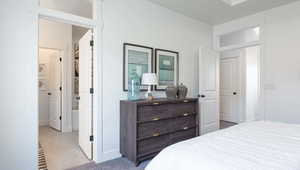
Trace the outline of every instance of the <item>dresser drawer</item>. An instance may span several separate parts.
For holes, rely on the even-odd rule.
[[[137,125],[137,129],[138,139],[144,139],[146,138],[159,136],[166,133],[170,132],[171,120],[162,120],[160,121],[156,121],[144,123],[141,123]]]
[[[175,104],[170,108],[172,108],[172,112],[173,116],[180,116],[188,114],[195,114],[196,112],[196,104],[198,103],[193,102],[190,102],[186,103],[181,103]]]
[[[177,132],[170,135],[171,144],[174,144],[181,141],[189,139],[196,137],[196,128],[192,128],[187,130]]]
[[[173,120],[172,123],[172,130],[175,131],[182,130],[186,130],[196,126],[196,120],[194,115],[190,115],[192,116],[182,117],[178,118]]]
[[[172,117],[172,115],[169,109],[170,105],[168,104],[163,104],[165,105],[149,106],[142,106],[138,107],[138,111],[137,116],[138,122],[156,121],[159,120],[168,118]]]
[[[160,151],[164,148],[168,146],[169,144],[169,135],[161,135],[163,136],[154,137],[144,140],[142,140],[138,142],[138,157],[141,157],[146,156],[150,154],[156,153]]]

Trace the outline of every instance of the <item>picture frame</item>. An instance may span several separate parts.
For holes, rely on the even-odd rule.
[[[136,72],[140,78],[141,82],[142,78],[143,73],[152,73],[153,71],[153,51],[154,51],[152,47],[143,46],[141,45],[128,43],[124,43],[123,46],[123,91],[128,91],[128,86],[129,76],[131,73]],[[147,86],[141,86],[140,90],[142,91],[146,91],[147,90]]]
[[[154,87],[156,91],[164,91],[168,85],[173,85],[175,86],[178,85],[179,75],[179,52],[172,51],[163,49],[155,49],[155,72],[157,75],[158,81],[158,85]]]

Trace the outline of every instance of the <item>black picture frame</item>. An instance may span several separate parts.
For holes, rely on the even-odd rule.
[[[134,47],[143,49],[150,50],[150,62],[152,63],[149,63],[150,67],[150,72],[148,73],[153,73],[153,69],[154,53],[154,48],[146,46],[130,43],[123,43],[123,91],[126,92],[128,91],[128,86],[127,88],[128,83],[127,80],[128,80],[126,67],[127,63],[127,47]],[[141,91],[147,91],[146,87],[145,89],[141,89]]]
[[[174,76],[175,80],[174,84],[175,86],[178,85],[179,81],[179,52],[174,51],[170,50],[162,49],[155,49],[155,59],[154,63],[155,61],[154,68],[156,75],[157,73],[158,82],[158,84],[160,80],[159,79],[159,74],[158,76],[159,71],[158,69],[159,63],[158,58],[159,52],[163,52],[172,54],[174,55],[176,59],[176,63],[173,64],[176,66],[176,70],[174,70],[174,72],[176,75]],[[166,87],[161,87],[160,85],[156,85],[155,87],[155,91],[165,91],[166,89]]]

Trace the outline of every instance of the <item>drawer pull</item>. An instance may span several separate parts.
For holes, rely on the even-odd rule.
[[[190,114],[188,113],[184,113],[183,116],[188,116]]]
[[[185,100],[182,102],[186,103],[190,101],[189,100]]]
[[[161,119],[158,117],[156,117],[151,119],[154,121],[157,121]]]
[[[152,104],[154,105],[159,105],[161,103],[156,102],[154,103]]]
[[[183,130],[188,130],[190,128],[188,127],[184,127]]]
[[[155,137],[160,136],[160,133],[155,133],[151,136]]]

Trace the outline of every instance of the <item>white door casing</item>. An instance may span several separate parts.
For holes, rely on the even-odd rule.
[[[92,33],[90,29],[80,40],[79,43],[79,94],[80,98],[79,103],[79,146],[80,146],[82,150],[89,159],[93,159],[92,148],[92,142],[90,141],[90,137],[92,134],[92,94],[90,93],[90,89],[92,86],[92,47],[90,46],[90,42],[92,39]]]
[[[218,130],[220,122],[219,101],[219,54],[211,49],[204,47],[199,49],[199,98],[200,120],[200,130],[201,134],[203,134]]]
[[[240,81],[239,74],[239,56],[235,56],[237,57],[227,58],[221,58],[220,61],[220,115],[221,120],[232,122],[239,123],[239,98],[240,94],[239,79]]]
[[[62,123],[61,124],[62,109],[61,104],[62,106],[62,99],[61,101],[62,95],[61,87],[62,83],[62,76],[61,59],[60,61],[61,56],[60,51],[55,51],[50,55],[49,60],[50,60],[49,73],[49,91],[51,95],[49,95],[49,126],[59,131],[63,130],[61,129]]]

